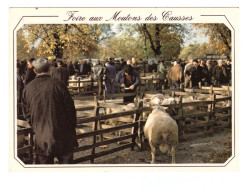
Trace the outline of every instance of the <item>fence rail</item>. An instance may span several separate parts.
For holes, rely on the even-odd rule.
[[[142,140],[143,134],[143,129],[146,121],[141,117],[143,112],[152,110],[151,108],[143,107],[142,102],[139,102],[134,110],[117,113],[107,114],[105,115],[99,112],[101,108],[106,108],[111,106],[105,103],[99,103],[98,96],[91,97],[95,102],[95,106],[91,106],[76,108],[77,111],[82,111],[93,110],[92,116],[84,117],[77,117],[77,127],[81,127],[83,123],[93,123],[92,131],[79,134],[77,134],[77,139],[92,138],[92,143],[75,148],[75,153],[86,151],[84,155],[77,157],[74,161],[75,163],[79,163],[87,161],[94,163],[95,159],[122,150],[129,148],[132,150],[137,143],[141,150],[143,146]],[[172,96],[179,96],[179,102],[175,104],[163,105],[171,109],[175,109],[178,114],[172,117],[177,123],[179,127],[179,139],[183,140],[202,135],[210,134],[223,128],[231,127],[231,97],[228,92],[226,98],[224,95],[208,94],[197,94],[201,92],[194,90],[188,90],[184,92],[176,91],[171,92]],[[18,149],[18,155],[28,152],[32,152],[32,154],[28,156],[32,160],[27,162],[33,162],[33,139],[34,134],[30,128],[24,128],[23,121],[20,126],[21,128],[17,131],[17,135],[28,135],[29,139],[29,144]],[[133,119],[127,123],[122,124],[114,127],[102,128],[103,121],[114,118],[121,118],[126,116],[130,116],[133,115]],[[187,95],[198,96],[208,98],[211,100],[196,101],[194,102],[182,103],[182,98]],[[98,147],[118,142],[128,140],[128,143],[108,150],[100,151],[97,150]],[[103,135],[110,133],[122,131],[126,129],[130,129],[129,134],[104,140]],[[187,114],[183,113],[183,108],[187,107],[192,106],[197,108],[204,107],[208,110],[200,112],[198,108],[195,113]],[[123,94],[116,94],[108,96],[101,96],[105,100],[112,97],[116,98],[121,97],[133,95],[137,95],[137,93],[125,93]],[[218,102],[226,101],[230,102],[229,106],[225,107],[218,107]],[[138,143],[136,142],[136,138],[138,138]],[[97,140],[97,135],[100,138]]]

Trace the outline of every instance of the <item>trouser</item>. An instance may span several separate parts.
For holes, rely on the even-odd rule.
[[[180,88],[180,84],[181,83],[177,82],[172,81],[172,89],[174,89],[178,88],[179,89]]]
[[[165,84],[165,80],[162,80],[160,79],[158,88],[161,89],[162,89],[162,84],[163,86]]]
[[[102,79],[98,79],[97,83],[98,87],[98,94],[99,96],[102,95],[103,91],[103,80]]]
[[[57,157],[59,165],[60,164],[73,164],[73,151],[62,153],[64,154],[57,153],[59,154],[54,154],[54,153],[49,155],[45,155],[45,152],[38,147],[37,146],[36,156],[37,160],[36,158],[36,164],[54,164],[54,157]]]
[[[115,92],[114,85],[114,81],[112,84],[110,80],[106,80],[105,83],[105,88],[106,94],[114,94]]]
[[[189,87],[191,78],[190,76],[185,76],[184,87],[185,88]]]
[[[123,97],[123,102],[125,103],[129,103],[134,102],[134,98],[137,96],[126,96],[128,97]],[[128,89],[130,90],[125,90],[125,93],[132,93],[136,91],[134,90],[132,90]]]

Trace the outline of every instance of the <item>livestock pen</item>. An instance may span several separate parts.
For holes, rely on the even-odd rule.
[[[84,132],[77,132],[77,137],[79,141],[79,147],[75,148],[74,161],[76,163],[81,163],[90,161],[90,163],[95,163],[95,159],[130,148],[133,153],[137,152],[133,150],[136,144],[142,152],[144,142],[143,135],[143,128],[145,124],[145,119],[142,118],[142,113],[146,111],[151,111],[151,108],[147,107],[143,107],[142,102],[137,100],[140,99],[144,96],[144,90],[140,89],[138,93],[126,93],[98,96],[74,96],[73,99],[82,100],[91,100],[95,103],[93,105],[76,108],[77,112],[81,112],[82,116],[78,116],[77,121],[78,121],[77,128],[81,128],[84,125],[91,126],[90,131]],[[174,97],[178,97],[179,101],[175,104],[163,105],[174,110],[176,114],[172,117],[176,120],[179,127],[179,140],[187,140],[195,138],[199,136],[205,136],[221,130],[225,128],[231,129],[231,91],[226,90],[219,90],[223,93],[214,93],[216,88],[211,88],[207,89],[185,89],[182,91],[163,90],[163,93]],[[18,156],[20,156],[24,163],[35,163],[34,144],[34,134],[31,129],[22,124],[18,123],[19,128],[17,131],[17,135],[24,134],[29,141],[24,146],[17,149]],[[131,95],[136,95],[136,107],[134,110],[117,113],[105,114],[105,108],[109,107],[109,104],[105,101]],[[122,123],[124,124],[113,127],[105,125],[105,121],[113,118],[119,118]],[[182,100],[185,96],[199,97],[203,99],[195,102],[183,103]],[[194,107],[196,112],[187,114],[182,110],[187,107]],[[115,132],[126,131],[127,133],[119,137],[112,134]],[[27,159],[18,154],[23,154],[27,152]],[[123,117],[133,115],[132,119],[126,119]],[[88,139],[90,142],[83,142],[84,139]],[[116,144],[122,141],[126,144]],[[227,102],[225,107],[223,102]],[[113,147],[108,147],[111,143]]]

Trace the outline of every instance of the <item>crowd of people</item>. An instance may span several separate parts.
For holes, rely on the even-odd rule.
[[[204,86],[209,86],[211,85],[218,86],[222,84],[231,84],[231,62],[228,58],[226,61],[218,60],[217,64],[211,63],[211,60],[207,60],[191,59],[187,64],[179,60],[174,61],[171,66],[165,66],[164,61],[160,60],[157,65],[155,62],[148,62],[141,59],[137,62],[135,58],[126,60],[114,61],[114,59],[110,59],[104,62],[97,60],[93,64],[91,60],[87,61],[81,60],[77,61],[73,60],[68,63],[60,59],[51,62],[44,58],[36,59],[32,58],[26,61],[17,61],[17,117],[26,119],[29,123],[35,132],[36,138],[35,142],[36,144],[37,162],[41,164],[53,164],[54,157],[58,157],[59,163],[71,164],[73,161],[73,152],[74,148],[77,144],[75,129],[76,125],[76,113],[74,103],[68,89],[70,76],[79,77],[88,75],[98,83],[99,95],[103,92],[103,87],[105,87],[105,94],[115,94],[117,89],[127,93],[135,92],[137,87],[141,82],[140,76],[141,72],[146,73],[156,73],[158,79],[161,85],[165,85],[171,88],[179,88],[183,83],[185,87],[198,87],[199,83]],[[123,97],[124,102],[133,102],[135,96]]]
[[[54,78],[60,79],[67,87],[70,76],[78,77],[89,76],[98,83],[98,95],[102,95],[104,87],[107,95],[122,91],[126,93],[134,92],[140,83],[140,73],[156,73],[157,77],[159,80],[159,87],[163,86],[170,88],[179,88],[183,84],[185,88],[190,87],[196,88],[200,85],[205,86],[209,86],[231,85],[231,61],[228,59],[215,61],[200,59],[190,59],[188,63],[184,61],[178,60],[172,62],[170,66],[165,65],[163,60],[158,61],[157,65],[154,61],[148,61],[140,59],[137,62],[135,58],[125,60],[123,59],[115,61],[112,57],[109,60],[103,61],[98,60],[94,62],[91,60],[78,60],[80,61],[73,60],[68,62],[68,63],[61,59],[54,60],[50,62],[50,75]],[[18,89],[17,93],[18,101],[19,103],[23,88],[36,77],[36,70],[33,64],[36,59],[32,58],[21,62],[17,61],[17,84]],[[134,98],[124,98],[124,102],[132,102]],[[22,111],[19,108],[18,113]]]

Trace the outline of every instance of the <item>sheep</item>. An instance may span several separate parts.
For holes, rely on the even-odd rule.
[[[160,105],[173,104],[177,103],[176,102],[175,98],[167,98],[163,99],[163,100]]]
[[[148,118],[145,125],[144,130],[144,134],[147,139],[148,139],[150,147],[151,147],[151,153],[152,159],[151,163],[155,163],[155,157],[156,147],[159,147],[160,151],[163,153],[167,152],[170,147],[171,149],[172,163],[175,163],[175,150],[178,144],[178,126],[176,122],[166,113],[164,108],[159,106],[155,108],[154,108]]]
[[[122,108],[120,107],[108,107],[106,110],[106,114],[118,113],[126,111]],[[120,125],[119,118],[110,118],[109,120],[108,118],[108,123],[113,126],[117,126]]]
[[[153,106],[160,105],[165,98],[163,94],[157,94],[152,96],[150,102],[152,107]]]
[[[134,110],[136,106],[135,107],[135,103],[131,103],[127,104],[127,105],[123,107],[124,111],[129,111]]]

